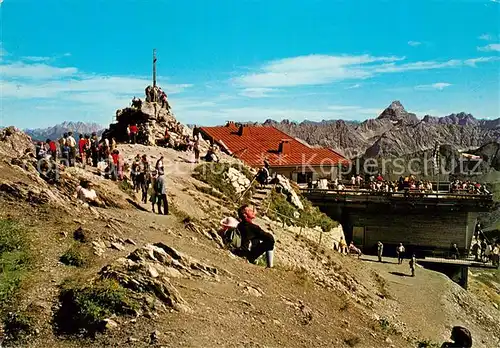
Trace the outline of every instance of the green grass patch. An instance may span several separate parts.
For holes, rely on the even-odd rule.
[[[126,179],[119,181],[118,184],[119,189],[130,196],[130,197],[135,198],[135,192],[131,183]]]
[[[214,188],[212,187],[201,186],[195,185],[196,189],[201,192],[209,195],[219,199],[227,200],[227,197],[223,194]]]
[[[64,264],[69,266],[82,267],[86,267],[90,265],[91,261],[91,256],[92,254],[89,248],[80,244],[75,243],[60,257],[60,261]]]
[[[97,281],[91,284],[74,280],[70,280],[62,283],[59,297],[60,307],[55,316],[54,323],[56,332],[60,334],[70,334],[93,335],[103,329],[103,320],[114,315],[132,315],[139,307],[139,303],[134,297],[132,291],[124,288],[116,282],[111,280]]]
[[[304,208],[304,210],[298,210],[293,204],[289,202],[286,196],[273,190],[268,197],[264,205],[269,207],[267,214],[268,217],[274,220],[279,219],[289,225],[294,225],[311,228],[318,226],[326,233],[339,224],[330,218],[325,214],[320,211],[318,207],[313,206],[310,201],[301,197]],[[297,211],[300,214],[298,218],[295,217]]]
[[[378,321],[382,330],[389,334],[397,334],[397,331],[391,323],[386,318],[382,318]]]
[[[21,342],[26,340],[31,336],[36,334],[36,322],[34,318],[28,313],[24,312],[9,312],[3,321],[4,326],[4,330],[7,342]]]
[[[0,220],[0,309],[2,312],[12,303],[15,296],[20,287],[22,281],[31,267],[33,259],[30,255],[29,243],[27,237],[27,231],[14,221],[10,220]]]

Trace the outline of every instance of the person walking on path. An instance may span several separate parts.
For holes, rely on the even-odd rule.
[[[402,264],[404,257],[405,249],[402,243],[401,242],[397,248],[398,264]]]
[[[156,181],[157,202],[158,214],[162,214],[161,209],[162,204],[163,206],[163,214],[165,215],[169,215],[168,201],[167,198],[166,189],[166,185],[164,173],[163,171],[159,171],[158,174]]]
[[[416,259],[415,254],[413,254],[409,262],[409,264],[411,272],[411,276],[414,277],[415,277],[415,273]]]
[[[378,261],[381,262],[382,262],[383,248],[383,243],[380,241],[378,241],[377,245],[377,249]]]

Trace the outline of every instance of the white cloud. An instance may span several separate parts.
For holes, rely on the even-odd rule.
[[[277,89],[269,88],[244,88],[239,94],[239,95],[251,98],[260,98],[271,97],[270,93],[278,91]]]
[[[445,62],[429,61],[423,61],[401,64],[398,65],[394,63],[384,64],[374,68],[373,71],[376,73],[390,73],[410,71],[423,70],[429,70],[460,66],[464,63],[459,60],[450,60]]]
[[[356,89],[361,87],[361,84],[355,84],[350,86],[349,86],[344,89]]]
[[[415,87],[415,89],[420,90],[442,90],[447,87],[452,86],[452,84],[443,82],[437,82],[439,83],[435,83],[427,85],[420,85]]]
[[[408,41],[408,45],[413,47],[420,46],[422,43],[418,41]]]
[[[116,109],[126,106],[134,95],[143,97],[145,87],[151,83],[149,78],[132,76],[110,76],[84,73],[73,67],[60,67],[47,64],[23,62],[12,62],[4,63],[0,62],[0,77],[2,85],[0,98],[3,104],[3,114],[8,115],[9,119],[14,120],[18,123],[25,122],[30,126],[42,121],[28,118],[25,114],[27,109],[41,106],[46,107],[42,115],[46,123],[56,121],[60,122],[61,117],[74,119],[91,120],[107,115],[114,115]],[[169,83],[167,78],[159,76],[158,83],[168,95],[179,93],[190,87],[190,84],[175,84]],[[29,100],[28,105],[25,100]]]
[[[308,55],[275,60],[261,66],[257,72],[251,72],[231,80],[238,86],[249,88],[269,88],[316,85],[324,85],[343,80],[360,80],[387,73],[398,73],[410,71],[419,71],[459,67],[466,65],[474,67],[476,63],[492,61],[490,57],[483,57],[466,60],[430,61],[402,62],[405,57],[376,57],[367,55],[353,56]]]
[[[500,43],[495,43],[497,44],[489,44],[485,46],[480,47],[476,48],[480,51],[489,52],[495,51],[499,52],[500,50]]]
[[[490,2],[499,3],[500,3],[500,0],[490,0]]]
[[[235,83],[244,87],[258,87],[267,88],[306,85],[315,85],[326,84],[335,81],[349,79],[361,79],[373,76],[369,69],[370,65],[374,63],[398,61],[405,58],[391,57],[375,57],[367,55],[353,56],[308,55],[276,60],[268,63],[261,67],[259,72],[247,74],[235,79]]]
[[[34,56],[27,56],[22,59],[25,60],[33,62],[43,62],[50,61],[51,59],[50,57]]]
[[[0,66],[0,76],[4,78],[14,78],[12,79],[27,78],[32,80],[35,79],[52,79],[60,77],[75,75],[78,71],[78,69],[73,67],[67,67],[63,68],[51,66],[46,64],[30,64],[19,62],[16,62],[8,64],[4,64]]]
[[[478,37],[478,39],[488,41],[492,40],[494,38],[489,34],[482,34],[482,35]]]
[[[471,66],[475,67],[477,63],[482,63],[487,62],[496,61],[500,60],[500,57],[478,57],[480,58],[469,59],[464,61],[465,64]]]

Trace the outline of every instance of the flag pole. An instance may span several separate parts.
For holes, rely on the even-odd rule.
[[[156,60],[157,62],[156,53],[156,49],[153,49],[153,87],[156,87]]]

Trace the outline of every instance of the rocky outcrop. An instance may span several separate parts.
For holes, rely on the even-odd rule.
[[[218,272],[217,268],[204,264],[177,250],[163,243],[158,243],[147,245],[134,251],[125,258],[121,258],[117,260],[112,264],[104,267],[100,272],[101,279],[111,279],[115,280],[122,286],[140,294],[145,297],[150,296],[159,300],[165,306],[179,311],[188,312],[192,311],[177,289],[171,282],[171,278],[192,278],[218,281]]]
[[[28,152],[34,153],[35,149],[34,145],[31,138],[23,132],[16,128],[11,126],[0,130],[0,155],[6,156],[12,158],[21,156]]]
[[[168,127],[173,142],[180,136],[192,134],[192,131],[186,126],[177,121],[171,109],[163,107],[157,102],[142,101],[139,105],[124,108],[116,111],[116,116],[115,120],[103,134],[105,137],[113,137],[119,142],[128,142],[127,126],[134,124],[144,128],[146,135],[148,145],[154,145],[164,140],[165,131]]]
[[[276,184],[280,186],[281,190],[281,192],[285,194],[288,198],[289,200],[297,209],[302,210],[304,209],[303,203],[301,201],[298,195],[295,191],[291,185],[289,180],[285,177],[284,176],[279,174],[276,178]]]
[[[237,194],[239,194],[246,190],[250,185],[250,180],[242,173],[235,168],[233,167],[229,167],[228,171],[224,174],[228,183],[232,185],[234,188]]]

